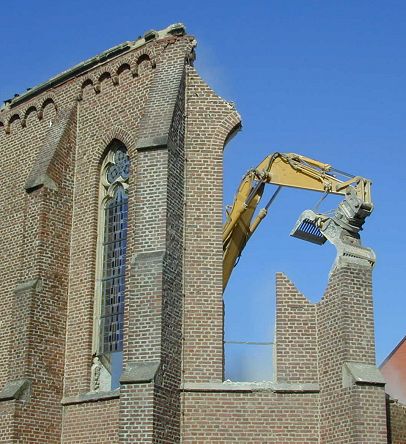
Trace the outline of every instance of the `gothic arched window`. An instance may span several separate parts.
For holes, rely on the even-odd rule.
[[[109,150],[102,164],[100,183],[100,199],[98,241],[96,286],[95,311],[94,354],[92,377],[92,390],[109,390],[118,387],[122,366],[124,314],[125,280],[127,239],[128,203],[128,184],[130,163],[126,148],[121,142],[114,140],[110,145]]]

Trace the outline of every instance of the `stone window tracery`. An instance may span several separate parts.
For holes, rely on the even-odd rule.
[[[125,285],[125,278],[127,238],[128,204],[128,185],[130,162],[126,147],[120,142],[114,139],[103,162],[101,170],[98,242],[96,284],[95,311],[95,322],[93,342],[94,356],[92,371],[92,390],[102,391],[118,388],[122,365]]]

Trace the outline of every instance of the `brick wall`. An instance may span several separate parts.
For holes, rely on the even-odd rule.
[[[223,310],[222,287],[222,200],[223,148],[227,139],[240,125],[239,115],[232,106],[221,99],[203,82],[193,68],[188,68],[187,87],[187,124],[185,185],[186,193],[185,224],[185,237],[184,310],[183,381],[223,381]]]
[[[15,409],[17,401],[11,401],[7,402],[2,402],[0,405],[0,442],[5,443],[15,443],[17,438],[16,422]]]
[[[317,339],[316,330],[317,326],[316,305],[309,302],[296,288],[284,274],[278,273],[276,279],[276,309],[275,360],[274,367],[275,377],[278,382],[298,383],[307,382],[318,382],[318,372]]]
[[[186,59],[192,48],[190,40],[177,43],[171,42],[162,56],[161,63],[157,63],[156,72],[151,88],[147,109],[140,123],[140,131],[137,143],[137,163],[135,211],[135,254],[132,266],[129,294],[128,317],[125,352],[125,361],[127,368],[148,362],[151,367],[157,366],[149,384],[142,384],[136,372],[129,373],[128,380],[121,391],[120,441],[128,442],[179,442],[180,405],[179,394],[181,360],[182,293],[184,178],[184,99],[185,91],[184,80]],[[146,424],[146,430],[139,424]]]
[[[90,390],[90,369],[92,361],[93,306],[95,287],[96,259],[96,248],[98,223],[100,166],[109,144],[115,137],[125,144],[132,162],[131,167],[133,171],[137,171],[137,161],[135,148],[136,132],[139,117],[145,105],[153,71],[147,65],[144,72],[134,79],[129,69],[124,69],[118,77],[119,85],[114,85],[109,77],[101,83],[101,93],[96,93],[91,86],[84,87],[83,98],[78,103],[78,118],[76,148],[77,158],[75,169],[75,188],[74,197],[75,207],[73,215],[70,258],[69,291],[69,307],[67,323],[67,340],[65,374],[65,396],[73,396]],[[133,229],[133,218],[131,204],[135,189],[135,179],[134,174],[130,177],[129,206],[129,231]],[[127,255],[129,260],[134,251],[134,242],[130,238]],[[104,66],[102,71],[113,71],[112,67]],[[117,107],[116,99],[120,101],[121,106]]]
[[[68,444],[96,443],[105,444],[114,442],[118,442],[119,408],[119,400],[106,400],[101,402],[85,403],[74,405],[69,405],[64,408],[64,418],[63,422],[64,426],[63,443]]]
[[[374,344],[370,270],[347,266],[334,272],[325,296],[319,304],[311,304],[283,274],[277,276],[276,380],[262,383],[224,383],[222,272],[222,207],[223,151],[225,143],[241,127],[240,118],[234,107],[216,95],[192,67],[194,39],[175,26],[134,44],[84,64],[75,75],[62,77],[42,90],[32,90],[0,112],[0,147],[7,147],[0,174],[6,194],[0,205],[3,217],[0,240],[1,299],[0,365],[0,442],[39,443],[142,442],[149,443],[245,442],[249,443],[386,442],[385,403],[382,385],[374,373]],[[100,169],[109,145],[116,138],[127,147],[130,162],[124,365],[120,391],[91,392],[92,340],[93,332]],[[353,364],[365,366],[372,376],[361,384],[357,379]],[[402,417],[395,409],[392,418]]]
[[[14,300],[10,306],[12,314],[11,328],[13,332],[9,339],[13,351],[8,358],[8,376],[5,385],[17,380],[30,380],[29,402],[16,402],[14,416],[18,430],[13,430],[19,442],[58,442],[61,432],[61,412],[60,401],[62,397],[67,293],[68,259],[73,183],[73,156],[72,143],[75,125],[74,113],[68,112],[65,117],[63,111],[53,122],[39,152],[45,160],[42,166],[35,162],[33,167],[43,172],[41,181],[32,187],[23,182],[26,178],[22,177],[18,188],[25,202],[22,206],[21,228],[23,241],[19,253],[19,263],[14,272],[18,280],[13,292]],[[47,157],[44,153],[52,153]],[[41,430],[40,437],[37,430]]]
[[[279,394],[268,391],[256,392],[235,393],[231,392],[221,393],[215,392],[187,393],[184,397],[184,427],[182,431],[183,443],[222,443],[229,442],[252,443],[318,443],[318,394]]]
[[[180,403],[177,389],[180,383],[182,275],[183,199],[184,70],[193,46],[193,38],[169,30],[165,36],[98,65],[47,90],[1,112],[0,143],[14,153],[5,160],[3,184],[12,190],[1,206],[6,217],[2,227],[3,309],[0,353],[4,359],[0,371],[0,387],[7,387],[10,379],[25,378],[31,382],[30,399],[8,400],[4,390],[2,424],[4,443],[13,437],[21,442],[60,442],[62,425],[62,442],[99,440],[92,430],[114,424],[108,417],[115,418],[117,428],[105,438],[118,442],[119,434],[117,422],[120,414],[122,441],[137,439],[131,432],[134,427],[146,431],[150,422],[153,431],[151,436],[165,436],[173,441],[179,438]],[[101,399],[89,402],[85,399],[90,389],[92,354],[93,315],[100,166],[108,145],[115,138],[126,144],[132,163],[129,197],[129,212],[128,272],[133,258],[159,248],[168,255],[160,263],[153,284],[149,279],[151,268],[147,267],[144,278],[151,284],[157,312],[151,311],[149,293],[145,292],[146,311],[138,311],[143,305],[140,288],[132,287],[138,280],[128,280],[128,302],[126,306],[126,363],[156,358],[162,362],[158,382],[147,397],[152,400],[153,415],[144,421],[128,398],[131,391],[145,404],[142,384],[122,386],[122,401]],[[71,107],[68,136],[57,145],[50,143],[58,136],[57,123]],[[149,149],[141,143],[158,136],[158,143],[154,140]],[[141,322],[133,324],[138,315]],[[140,277],[140,269],[133,274]]]
[[[388,419],[388,444],[406,444],[406,405],[400,403],[392,400],[391,401],[389,397],[387,401]]]
[[[375,365],[371,286],[371,269],[349,264],[334,271],[323,299],[317,304],[310,303],[282,273],[277,276],[276,348],[275,359],[276,377],[274,382],[253,384],[245,383],[204,383],[196,379],[183,385],[183,424],[182,435],[185,442],[229,442],[236,437],[244,442],[259,442],[274,443],[285,442],[356,443],[387,442],[384,384]],[[345,375],[347,362],[353,373],[349,380]],[[361,381],[353,367],[361,369]]]
[[[383,384],[373,381],[354,383],[343,386],[344,363],[361,363],[364,375],[371,368],[375,368],[375,359],[371,272],[370,268],[354,265],[347,265],[336,269],[330,278],[327,290],[317,309],[318,351],[318,361],[320,388],[320,441],[342,443],[363,442],[386,443],[386,419]]]

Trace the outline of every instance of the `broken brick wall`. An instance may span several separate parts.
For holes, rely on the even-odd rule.
[[[375,365],[371,272],[371,268],[346,263],[337,268],[331,275],[327,289],[321,301],[313,304],[302,295],[288,278],[281,273],[277,275],[276,310],[275,380],[267,383],[244,383],[218,382],[209,378],[185,382],[183,386],[183,434],[185,442],[224,442],[237,436],[245,442],[262,442],[273,443],[286,442],[383,443],[387,442],[384,382]]]
[[[1,290],[0,371],[0,442],[72,443],[109,442],[220,442],[313,443],[386,442],[385,406],[382,384],[372,378],[361,384],[356,375],[357,364],[373,372],[374,352],[370,269],[347,266],[334,272],[322,302],[312,305],[283,274],[277,275],[276,363],[275,380],[262,383],[225,383],[224,375],[222,275],[223,149],[230,137],[241,127],[240,118],[233,105],[218,97],[192,67],[194,39],[175,27],[160,34],[148,33],[142,43],[119,54],[112,53],[76,75],[11,103],[0,115],[0,145],[5,153],[1,171],[6,197],[0,202],[2,214],[0,270],[4,279]],[[126,146],[131,159],[125,324],[124,370],[120,389],[107,392],[91,392],[91,377],[100,169],[107,147],[116,138]]]

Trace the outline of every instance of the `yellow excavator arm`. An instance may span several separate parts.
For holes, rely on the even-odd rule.
[[[334,169],[328,164],[300,155],[292,153],[275,153],[265,158],[255,169],[247,172],[240,184],[233,203],[226,211],[226,221],[223,227],[223,290],[225,289],[233,269],[247,242],[266,215],[270,205],[282,186],[292,187],[296,188],[346,196],[351,194],[355,203],[351,206],[365,210],[361,213],[357,210],[337,216],[347,220],[347,228],[356,238],[365,218],[372,212],[371,191],[371,182],[359,176],[353,176]],[[273,184],[279,187],[267,205],[254,216],[266,184]],[[345,176],[345,180],[340,180],[336,175]],[[318,220],[318,225],[322,223]]]

